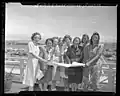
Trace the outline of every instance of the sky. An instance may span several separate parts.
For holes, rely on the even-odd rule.
[[[105,42],[103,41],[110,42],[115,42],[117,39],[117,7],[115,6],[70,6],[30,6],[22,5],[19,3],[8,3],[6,4],[5,25],[5,40],[30,40],[32,33],[36,32],[40,32],[42,34],[42,38],[44,39],[55,36],[62,36],[62,37],[67,34],[72,35],[70,36],[75,37],[77,36],[81,38],[83,34],[87,34],[90,36],[91,36],[93,32],[97,31],[100,35],[101,38],[100,41]]]

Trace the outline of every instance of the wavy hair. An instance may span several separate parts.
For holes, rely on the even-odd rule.
[[[89,42],[89,36],[87,34],[83,34],[82,39],[82,44],[83,42],[83,38],[86,36],[88,40],[87,43]]]
[[[72,41],[72,39],[70,35],[65,35],[63,39],[63,42],[65,42],[65,39],[68,38],[69,38],[70,41]]]
[[[79,37],[75,37],[73,40],[73,45],[75,40],[75,39],[79,39],[79,45],[81,43],[81,39]]]
[[[41,38],[41,34],[37,32],[36,32],[32,34],[31,39],[33,42],[34,38],[36,35],[40,35]],[[40,39],[42,39],[40,38]]]
[[[94,35],[97,35],[98,37],[97,45],[98,43],[99,45],[100,36],[98,32],[94,32],[92,36],[91,35],[90,44],[93,45],[93,41],[92,40]]]
[[[47,38],[49,39],[46,39],[45,43],[47,46],[47,42],[50,40],[52,43],[53,45],[53,39],[51,38]]]

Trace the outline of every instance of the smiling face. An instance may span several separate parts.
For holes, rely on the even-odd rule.
[[[93,44],[97,44],[99,39],[98,35],[93,35],[92,40]]]
[[[83,39],[83,43],[86,44],[89,40],[88,36],[86,34],[84,37],[83,35],[82,41]]]
[[[53,42],[53,44],[54,46],[58,45],[58,39],[54,39]]]
[[[33,40],[37,43],[41,40],[41,35],[35,35]]]
[[[61,37],[59,40],[59,45],[63,45],[63,39]]]
[[[66,38],[65,41],[67,45],[70,45],[71,42],[69,38]]]
[[[48,40],[46,45],[48,46],[46,47],[52,47],[52,45],[53,45],[51,40]]]
[[[80,41],[79,38],[75,38],[73,41],[73,45],[76,45],[74,46],[79,45]]]

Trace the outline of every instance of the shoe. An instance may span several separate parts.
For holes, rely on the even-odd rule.
[[[52,88],[54,89],[51,89],[51,91],[56,91],[56,88]]]
[[[48,91],[48,89],[44,89],[44,91]]]
[[[89,88],[85,87],[84,86],[83,91],[88,91],[88,89]]]
[[[41,91],[43,91],[42,84],[39,84],[39,87]]]
[[[64,91],[69,91],[69,88],[65,88]]]
[[[99,88],[93,88],[93,91],[95,91],[99,90]]]
[[[34,91],[34,88],[33,87],[29,87],[29,91]]]
[[[47,89],[50,89],[51,87],[51,85],[49,85],[48,84]]]
[[[68,75],[67,77],[65,74],[59,77],[63,78],[68,78]]]
[[[62,77],[66,79],[69,77],[65,75]]]

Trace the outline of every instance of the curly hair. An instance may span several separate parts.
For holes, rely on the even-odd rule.
[[[70,41],[72,41],[72,39],[70,35],[65,35],[63,39],[63,42],[65,42],[65,39],[68,38],[69,38]]]
[[[50,40],[52,43],[53,45],[53,39],[51,38],[47,38],[49,39],[46,39],[45,43],[47,46],[47,42]]]
[[[94,35],[97,35],[98,37],[97,45],[98,43],[99,45],[100,36],[98,32],[94,32],[92,36],[91,35],[90,44],[93,45],[93,41],[92,40]]]
[[[54,40],[55,39],[60,39],[57,37],[53,37],[52,39]]]
[[[36,35],[40,35],[41,38],[41,34],[37,32],[36,32],[32,34],[31,39],[33,42],[34,38]],[[42,39],[40,38],[40,39]]]
[[[83,38],[86,36],[89,41],[89,36],[87,34],[83,34],[82,39],[82,44],[83,42]]]
[[[75,39],[79,39],[79,45],[81,41],[79,37],[75,37],[73,40],[73,44],[75,40]]]

